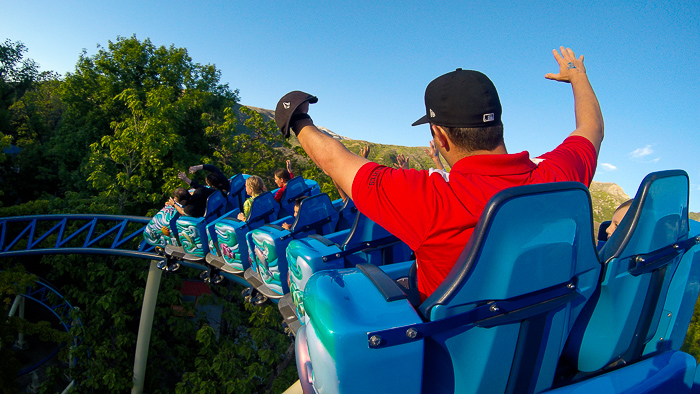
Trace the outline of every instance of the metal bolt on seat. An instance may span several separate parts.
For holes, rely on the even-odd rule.
[[[411,339],[415,339],[417,337],[418,333],[418,331],[414,328],[408,328],[406,332],[406,336]]]
[[[374,335],[370,337],[369,342],[370,347],[376,347],[380,345],[382,341],[382,340],[381,336],[377,335]]]

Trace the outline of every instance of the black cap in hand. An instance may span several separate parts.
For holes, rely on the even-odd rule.
[[[290,120],[296,109],[305,102],[314,103],[318,102],[318,98],[305,92],[297,91],[292,91],[282,97],[277,104],[275,112],[275,121],[285,138],[288,138],[290,133]]]

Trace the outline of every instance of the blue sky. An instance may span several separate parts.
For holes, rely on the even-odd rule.
[[[316,123],[350,138],[386,144],[426,146],[430,137],[428,126],[410,127],[424,112],[423,96],[426,85],[435,77],[458,68],[481,70],[494,81],[502,101],[506,144],[510,153],[528,150],[533,157],[555,148],[575,127],[571,86],[544,79],[545,73],[558,71],[551,50],[564,44],[583,56],[589,77],[601,103],[607,133],[601,149],[596,181],[617,183],[632,197],[644,176],[653,171],[681,168],[688,172],[691,182],[691,211],[700,212],[700,141],[696,135],[700,124],[700,2],[683,0],[647,2],[463,1],[345,2],[213,1],[203,2],[181,1],[5,1],[0,16],[0,38],[23,42],[42,69],[64,74],[73,70],[83,48],[90,55],[119,36],[151,39],[154,44],[187,48],[194,62],[215,64],[231,87],[239,89],[242,104],[273,109],[281,96],[291,90],[303,90],[320,97],[310,112]]]

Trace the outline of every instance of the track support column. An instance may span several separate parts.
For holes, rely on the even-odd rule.
[[[151,260],[145,291],[141,314],[134,361],[134,370],[132,394],[142,394],[144,389],[146,367],[148,351],[150,342],[153,319],[162,271],[157,266],[158,260]]]

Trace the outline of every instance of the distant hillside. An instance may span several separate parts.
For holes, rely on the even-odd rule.
[[[409,147],[394,145],[386,145],[351,139],[340,135],[324,127],[319,126],[319,129],[341,142],[351,151],[359,154],[361,148],[366,145],[370,145],[370,152],[368,159],[383,165],[392,166],[396,162],[396,158],[400,153],[409,157],[410,168],[423,169],[428,169],[435,166],[425,151],[426,147]],[[616,208],[623,202],[631,198],[622,188],[614,183],[603,183],[594,181],[589,188],[592,202],[595,233],[600,223],[610,219]],[[265,109],[250,107],[269,119],[274,119],[274,111]],[[294,146],[300,145],[293,134],[288,141]],[[700,213],[690,213],[689,218],[700,221]]]

